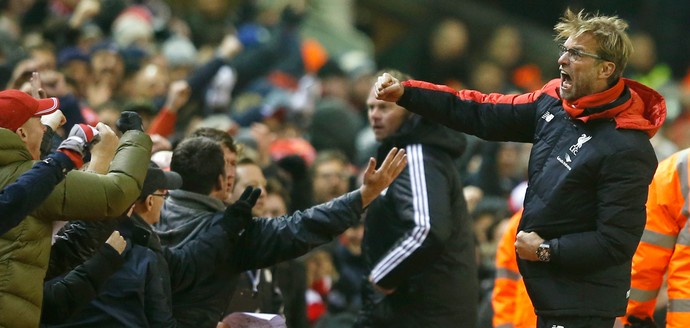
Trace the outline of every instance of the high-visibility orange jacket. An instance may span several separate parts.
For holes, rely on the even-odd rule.
[[[640,243],[633,258],[631,292],[624,322],[627,323],[627,317],[632,315],[641,318],[653,317],[657,296],[662,285],[664,274],[668,271],[667,283],[669,300],[666,327],[673,328],[690,328],[690,227],[688,226],[690,181],[689,159],[690,148],[675,153],[660,163],[650,186],[647,204],[647,219],[645,229]]]
[[[508,227],[505,233],[499,242],[496,257],[496,275],[494,289],[492,295],[492,304],[494,312],[493,325],[496,328],[532,328],[536,327],[537,318],[517,266],[516,253],[514,244],[516,240],[517,229],[521,217],[522,211],[518,211],[511,219]]]

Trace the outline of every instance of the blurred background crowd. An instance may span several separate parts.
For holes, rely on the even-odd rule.
[[[544,83],[558,75],[557,46],[553,41],[552,25],[567,6],[618,15],[630,22],[634,49],[626,75],[659,91],[666,99],[669,119],[653,140],[659,160],[690,144],[690,41],[682,35],[690,30],[690,2],[666,0],[592,1],[427,0],[244,0],[0,0],[0,83],[6,89],[19,87],[37,70],[48,96],[58,97],[68,122],[58,133],[64,137],[74,124],[103,122],[113,126],[122,111],[136,111],[144,120],[144,128],[154,141],[152,160],[167,168],[173,147],[200,127],[219,130],[232,136],[244,155],[262,166],[267,194],[262,216],[274,217],[327,201],[356,187],[363,166],[376,149],[376,142],[367,121],[365,101],[379,69],[394,68],[409,73],[416,79],[484,92],[523,93],[538,90]],[[490,297],[494,282],[496,246],[511,216],[522,207],[529,144],[485,142],[468,136],[468,149],[456,165],[466,182],[465,194],[474,223],[481,290],[480,326],[491,326]],[[269,270],[305,270],[294,287],[304,285],[304,293],[291,291],[305,306],[279,306],[277,311],[295,311],[294,326],[336,327],[339,320],[356,312],[359,306],[359,283],[365,267],[360,257],[363,226],[349,229],[337,242],[311,252],[295,263]]]

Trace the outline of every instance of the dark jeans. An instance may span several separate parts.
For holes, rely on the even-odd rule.
[[[615,318],[594,317],[574,316],[544,317],[540,315],[537,320],[537,328],[612,328],[615,322]]]

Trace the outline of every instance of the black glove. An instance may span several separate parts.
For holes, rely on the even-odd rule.
[[[625,327],[636,328],[658,328],[652,319],[653,318],[647,317],[643,319],[633,316],[629,316],[628,319],[629,324],[626,324]]]
[[[133,130],[144,131],[141,117],[138,113],[131,111],[122,111],[120,118],[116,122],[116,126],[121,133],[123,134],[129,130]]]
[[[221,221],[223,228],[232,236],[238,236],[252,219],[252,209],[261,194],[261,189],[257,188],[255,189],[250,186],[248,186],[236,202],[226,208],[223,219]]]

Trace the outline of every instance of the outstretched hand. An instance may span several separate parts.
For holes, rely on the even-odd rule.
[[[364,173],[363,184],[360,188],[363,208],[367,206],[386,188],[390,185],[393,181],[403,170],[407,163],[407,157],[404,149],[400,149],[393,147],[386,157],[378,170],[375,169],[376,165],[376,161],[374,158],[370,158],[368,165]]]
[[[374,86],[374,92],[377,99],[390,102],[397,102],[403,94],[405,89],[401,82],[388,73],[384,73],[378,77],[377,81]]]
[[[236,235],[242,231],[252,219],[252,209],[256,203],[261,193],[260,187],[255,189],[250,186],[248,186],[237,201],[226,208],[222,221],[222,225],[229,234]]]

